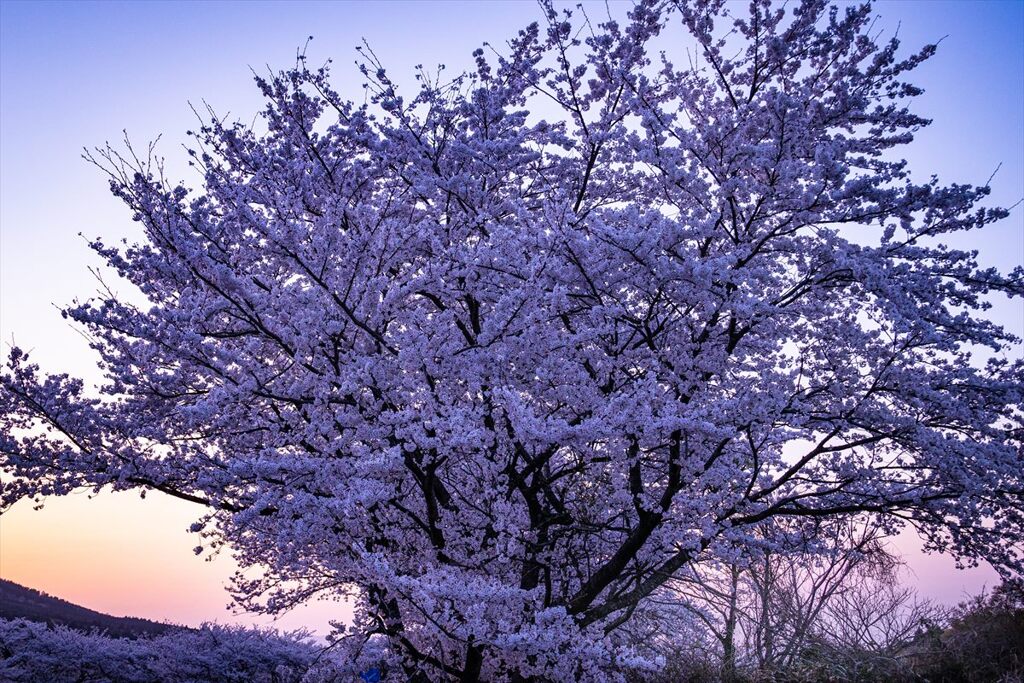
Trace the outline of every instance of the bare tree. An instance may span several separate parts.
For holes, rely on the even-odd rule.
[[[671,582],[671,592],[662,597],[665,602],[680,601],[697,617],[717,644],[722,680],[735,680],[740,671],[780,672],[797,670],[809,654],[823,649],[878,652],[894,652],[912,636],[926,614],[932,614],[930,605],[916,601],[911,591],[895,586],[900,562],[884,544],[885,530],[879,526],[844,522],[814,531],[825,541],[817,552],[793,552],[790,548],[797,530],[778,526],[764,529],[764,549],[754,557],[740,559],[730,564],[706,564]]]
[[[847,584],[824,608],[812,638],[815,655],[807,662],[815,675],[827,670],[829,678],[835,680],[870,680],[889,679],[911,675],[910,665],[914,658],[929,654],[926,639],[921,638],[926,632],[938,629],[949,620],[949,610],[918,597],[913,589],[899,584],[900,564],[880,568],[866,567],[856,573]]]

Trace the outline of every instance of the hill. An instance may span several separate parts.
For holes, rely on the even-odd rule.
[[[141,636],[152,636],[183,627],[131,617],[115,617],[80,606],[4,579],[0,579],[0,619],[13,619],[22,618],[52,625],[59,624],[76,630],[85,631],[96,629],[105,631],[109,636],[133,638]]]

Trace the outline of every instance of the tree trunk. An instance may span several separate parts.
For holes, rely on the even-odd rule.
[[[721,676],[724,683],[731,683],[736,680],[736,655],[735,634],[737,618],[737,604],[740,569],[734,564],[730,570],[731,577],[729,601],[727,616],[722,640],[723,646],[723,660]]]
[[[471,639],[467,649],[463,671],[460,677],[460,683],[478,683],[483,662],[482,653],[482,649],[478,646],[474,646]]]

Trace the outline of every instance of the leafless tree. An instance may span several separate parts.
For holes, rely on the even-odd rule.
[[[818,552],[789,552],[786,541],[797,531],[780,527],[766,528],[764,550],[754,557],[742,558],[731,564],[705,564],[671,583],[671,591],[662,597],[664,605],[676,601],[684,604],[709,633],[717,649],[722,680],[736,680],[740,672],[783,673],[790,675],[809,667],[819,670],[823,662],[836,666],[835,675],[856,677],[861,670],[875,670],[894,661],[926,624],[940,622],[945,615],[931,603],[918,600],[911,589],[899,587],[900,560],[885,546],[886,533],[883,527],[846,522],[815,531],[827,539]]]
[[[929,655],[928,639],[922,637],[926,632],[938,630],[949,618],[948,610],[929,601],[920,599],[913,589],[899,584],[900,563],[879,569],[856,572],[843,590],[836,593],[823,610],[810,638],[811,654],[804,663],[817,679],[825,672],[832,680],[877,680],[911,676],[911,665],[915,659]]]

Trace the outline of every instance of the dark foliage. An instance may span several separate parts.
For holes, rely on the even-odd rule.
[[[22,619],[45,623],[51,626],[60,625],[79,631],[101,630],[110,636],[132,638],[162,634],[171,629],[183,627],[131,617],[115,617],[80,606],[4,579],[0,579],[0,619]]]
[[[1019,582],[1007,582],[998,587],[990,594],[975,597],[957,607],[947,629],[927,635],[927,654],[915,668],[915,672],[928,681],[963,681],[971,683],[984,683],[998,681],[1007,683],[1024,681],[1024,586]]]

